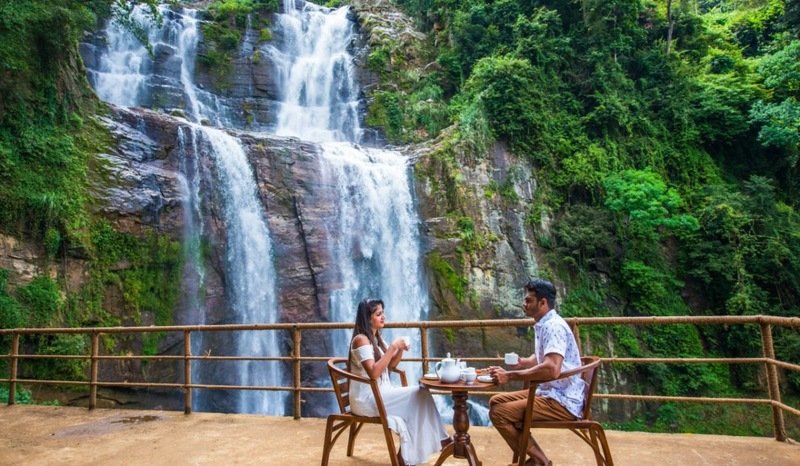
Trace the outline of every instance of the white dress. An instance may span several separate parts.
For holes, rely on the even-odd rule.
[[[431,455],[441,450],[441,441],[449,437],[444,427],[430,392],[421,386],[397,387],[392,385],[387,369],[381,373],[378,385],[387,415],[389,428],[399,435],[401,454],[406,464],[420,464],[426,462]],[[350,389],[350,398],[352,413],[364,416],[379,416],[377,406],[370,386],[360,382],[352,382]],[[372,345],[365,345],[351,350],[351,369],[354,374],[364,377],[370,378],[360,362],[375,358]]]

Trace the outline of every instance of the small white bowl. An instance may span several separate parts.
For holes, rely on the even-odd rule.
[[[435,380],[439,379],[438,375],[434,373],[428,373],[423,375],[424,378],[430,380]]]

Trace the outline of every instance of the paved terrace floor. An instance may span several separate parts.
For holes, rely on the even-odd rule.
[[[0,465],[319,465],[325,424],[324,419],[294,419],[236,414],[195,413],[190,415],[172,411],[143,411],[98,409],[92,412],[84,408],[37,406],[0,406]],[[767,438],[680,434],[659,434],[607,431],[615,464],[622,466],[701,465],[800,466],[800,445],[794,442],[784,443]],[[381,466],[390,464],[379,426],[365,426],[357,441],[354,457],[346,458],[346,441],[339,440],[332,453],[331,466]],[[534,432],[556,466],[595,464],[590,448],[570,432],[538,430]],[[471,427],[470,433],[484,466],[508,465],[511,454],[499,436],[491,427]],[[445,465],[464,465],[467,461],[450,458]]]

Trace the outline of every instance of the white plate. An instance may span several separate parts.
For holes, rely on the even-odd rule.
[[[424,374],[423,378],[430,380],[436,380],[439,378],[437,374],[433,373],[427,373],[429,374]]]
[[[492,383],[494,382],[493,378],[489,375],[481,375],[477,377],[477,380],[484,383]]]

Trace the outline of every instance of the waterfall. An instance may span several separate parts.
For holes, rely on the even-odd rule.
[[[283,35],[282,50],[270,51],[270,55],[290,58],[279,62],[284,90],[275,133],[319,142],[322,149],[320,170],[324,185],[334,186],[336,199],[326,235],[339,288],[331,293],[331,318],[335,321],[353,322],[358,302],[366,297],[383,298],[388,320],[412,321],[427,318],[428,304],[420,256],[419,221],[415,209],[410,168],[405,157],[394,151],[361,148],[357,146],[362,134],[358,116],[358,88],[353,57],[348,50],[355,38],[353,21],[348,17],[348,6],[333,10],[304,2],[297,8],[293,0],[284,1],[284,13],[277,16]],[[349,332],[345,338],[339,332],[333,341],[336,354],[348,354]],[[406,331],[386,331],[385,339],[405,333],[412,337],[412,351],[419,355],[420,335]]]
[[[298,9],[294,0],[284,0],[284,14],[277,16],[284,35],[283,50],[277,50],[271,45],[264,51],[277,59],[284,91],[275,133],[319,142],[322,148],[321,169],[324,184],[336,187],[336,201],[333,214],[327,225],[328,246],[341,288],[331,293],[330,314],[333,321],[354,322],[357,303],[366,297],[383,298],[387,319],[397,321],[425,320],[428,315],[428,295],[423,276],[417,214],[414,203],[411,167],[399,152],[380,149],[365,149],[356,145],[363,135],[358,116],[358,88],[353,58],[348,50],[354,39],[354,23],[348,18],[349,6],[333,10],[304,2]],[[421,345],[419,334],[405,330],[388,330],[384,336],[389,341],[400,334],[412,337],[411,357],[419,357]],[[469,400],[471,421],[477,425],[488,425],[488,409]],[[332,340],[335,354],[348,355],[349,337],[338,333]],[[440,399],[437,403],[445,419],[452,419],[451,400]],[[408,369],[411,380],[422,375],[416,365]]]
[[[180,161],[180,169],[183,176],[181,180],[181,186],[184,202],[182,211],[183,215],[183,244],[186,261],[184,268],[184,282],[187,309],[194,312],[190,315],[189,320],[199,324],[205,324],[205,315],[203,309],[201,290],[204,286],[206,270],[202,255],[201,245],[203,233],[203,228],[201,206],[202,200],[200,190],[200,173],[197,159],[192,155],[197,153],[197,139],[195,131],[190,131],[190,137],[187,143],[184,127],[178,129],[178,146]]]
[[[354,37],[354,27],[348,16],[349,9],[345,7],[333,11],[306,2],[301,10],[291,9],[279,16],[278,22],[286,38],[284,54],[294,60],[290,63],[284,62],[283,99],[278,117],[276,134],[294,136],[313,141],[343,140],[357,142],[361,135],[358,113],[358,99],[353,58],[347,49]]]
[[[275,323],[277,319],[277,309],[275,271],[272,260],[272,246],[252,171],[240,142],[223,131],[210,128],[202,128],[211,148],[210,153],[216,163],[218,176],[217,183],[222,194],[224,223],[227,231],[226,263],[229,280],[227,287],[235,314],[233,323]],[[280,364],[276,362],[237,361],[234,373],[239,385],[280,386],[282,381]],[[259,332],[247,331],[237,333],[234,337],[237,355],[272,356],[280,355],[276,331]],[[285,394],[281,392],[239,391],[237,401],[237,412],[260,413],[283,415]],[[225,364],[226,370],[230,371],[230,364]]]
[[[187,297],[187,306],[197,306],[197,323],[205,323],[202,299],[194,291],[202,289],[204,273],[199,247],[202,237],[200,178],[205,175],[199,171],[201,154],[207,154],[213,163],[215,178],[208,185],[213,187],[222,203],[221,209],[226,237],[226,259],[225,270],[231,315],[227,320],[236,323],[272,323],[277,321],[278,308],[271,240],[252,170],[240,141],[226,132],[198,124],[206,121],[219,125],[227,123],[216,96],[197,88],[193,81],[198,35],[198,23],[195,10],[174,11],[161,4],[158,8],[164,18],[162,26],[155,25],[138,5],[132,17],[145,28],[154,53],[152,57],[130,32],[111,21],[105,30],[108,46],[98,60],[98,68],[89,70],[90,79],[100,99],[122,106],[155,106],[154,93],[183,94],[172,98],[190,121],[186,128],[192,139],[188,143],[182,127],[177,140],[184,180],[184,218],[186,222],[184,242],[187,246],[188,278],[196,281],[185,285],[192,296]],[[281,385],[284,377],[280,362],[238,361],[234,362],[196,364],[198,377],[194,382],[236,385]],[[283,415],[287,398],[284,392],[234,391],[235,400],[219,402],[239,412]],[[236,332],[225,349],[234,355],[277,356],[281,354],[276,332]],[[201,411],[215,409],[220,405],[210,400],[213,394],[199,390],[193,409]],[[205,336],[199,335],[192,350],[196,354],[203,352]]]
[[[282,13],[274,15],[275,40],[258,44],[249,18],[239,57],[252,56],[251,48],[258,48],[258,54],[271,61],[270,75],[279,101],[274,121],[267,126],[276,134],[318,143],[321,151],[318,157],[320,184],[336,193],[328,218],[323,218],[327,251],[331,259],[325,274],[335,286],[326,305],[333,321],[353,322],[358,301],[367,297],[384,299],[388,321],[426,320],[429,310],[413,186],[413,171],[406,157],[396,151],[360,147],[363,131],[359,119],[361,99],[354,59],[350,52],[355,42],[355,26],[348,7],[332,9],[301,1],[283,0]],[[234,127],[230,99],[222,99],[196,85],[194,78],[200,23],[193,9],[161,7],[164,22],[159,27],[148,20],[140,6],[133,14],[145,28],[154,51],[152,55],[126,30],[112,23],[105,30],[107,42],[94,67],[87,65],[90,80],[102,100],[128,107],[143,106],[185,116],[187,122],[177,137],[183,175],[187,280],[194,280],[185,299],[188,306],[204,307],[202,292],[206,271],[200,245],[217,228],[225,234],[225,289],[232,314],[225,321],[233,323],[270,323],[278,320],[277,286],[270,233],[252,169],[240,141],[229,133],[207,126]],[[283,385],[287,379],[279,362],[198,362],[193,367],[195,382],[212,384]],[[194,409],[283,414],[289,396],[284,392],[236,391],[232,399],[219,400],[217,391],[197,390]],[[232,355],[281,356],[277,332],[240,332],[218,346]],[[412,337],[411,357],[420,356],[420,335],[413,330],[385,331],[387,341],[404,334]],[[348,354],[349,332],[331,332],[333,351],[340,356]],[[209,227],[204,222],[211,201],[218,199],[222,228]],[[195,337],[192,351],[198,355],[210,348],[212,335]],[[417,364],[408,367],[411,380],[420,375]],[[206,323],[205,316],[197,316],[197,323]]]

